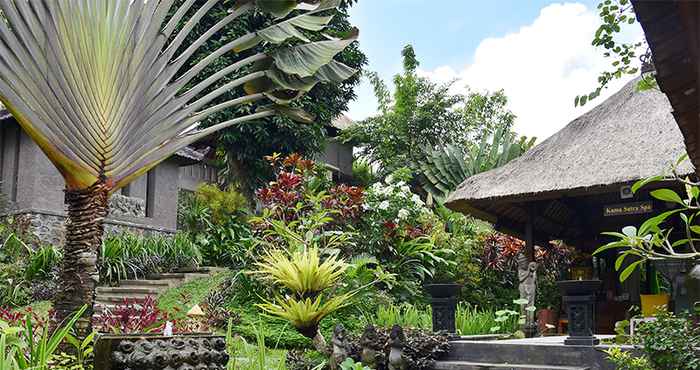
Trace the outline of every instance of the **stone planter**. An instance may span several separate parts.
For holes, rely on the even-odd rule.
[[[596,294],[603,283],[599,280],[567,280],[556,282],[562,294],[563,302],[567,309],[569,324],[569,336],[565,340],[565,345],[587,345],[592,346],[601,343],[594,335],[593,330],[595,326],[595,310]]]
[[[426,284],[424,288],[430,296],[430,302],[432,310],[432,323],[434,332],[443,331],[450,333],[456,333],[455,318],[457,299],[458,295],[461,289],[461,285],[452,283],[445,284]]]
[[[688,273],[686,276],[684,287],[689,306],[690,312],[696,312],[695,309],[700,308],[700,264],[696,264]]]
[[[224,337],[208,334],[192,334],[167,336],[143,334],[141,335],[100,335],[95,344],[95,369],[106,370],[122,370],[141,369],[194,370],[203,369],[212,370],[225,369],[229,358]]]

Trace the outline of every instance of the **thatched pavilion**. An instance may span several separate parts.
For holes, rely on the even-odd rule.
[[[447,207],[492,222],[497,229],[525,240],[531,258],[535,245],[548,245],[550,240],[563,240],[568,244],[589,253],[606,242],[601,236],[602,231],[618,231],[626,225],[638,225],[653,214],[666,210],[670,205],[652,199],[647,190],[632,194],[629,187],[637,180],[660,174],[685,153],[684,140],[671,112],[671,106],[666,96],[658,91],[636,92],[636,78],[601,104],[573,121],[561,130],[520,157],[499,168],[467,178],[448,199]],[[626,299],[630,305],[639,301],[639,279],[635,283],[619,284],[611,265],[598,260],[598,276],[605,281],[605,293],[611,301],[619,302]],[[678,168],[684,174],[693,173],[693,167],[687,161]]]

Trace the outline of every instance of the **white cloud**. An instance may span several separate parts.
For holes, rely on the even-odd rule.
[[[608,67],[610,61],[602,56],[602,51],[591,46],[590,42],[599,22],[596,13],[580,4],[551,4],[543,9],[532,24],[522,27],[518,31],[504,36],[484,39],[475,50],[472,63],[456,70],[450,66],[443,66],[420,73],[437,81],[447,81],[457,78],[457,88],[463,88],[465,84],[476,90],[495,90],[503,88],[510,100],[509,107],[517,116],[515,129],[521,134],[538,137],[540,141],[559,130],[569,122],[616,91],[632,77],[616,81],[599,97],[584,107],[575,108],[573,103],[576,96],[595,87],[599,72]],[[635,29],[625,36],[631,39],[641,39],[641,29]]]

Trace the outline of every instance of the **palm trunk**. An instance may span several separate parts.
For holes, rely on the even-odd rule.
[[[65,202],[68,208],[68,216],[65,227],[65,244],[63,252],[63,264],[60,274],[60,290],[54,300],[54,307],[59,323],[86,304],[87,308],[83,316],[75,326],[80,335],[89,333],[91,329],[90,319],[93,313],[93,305],[96,285],[99,281],[99,273],[97,265],[103,232],[103,221],[108,211],[108,187],[103,182],[99,182],[89,188],[75,191],[65,190]]]

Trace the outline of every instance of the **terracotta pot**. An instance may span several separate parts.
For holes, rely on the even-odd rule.
[[[556,333],[556,329],[558,321],[558,315],[556,311],[552,309],[541,309],[537,312],[537,316],[538,328],[539,332],[543,334],[548,333]],[[552,329],[547,329],[547,324],[551,325]]]

